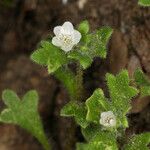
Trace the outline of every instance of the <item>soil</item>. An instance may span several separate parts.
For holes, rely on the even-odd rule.
[[[53,27],[62,23],[67,20],[71,21],[75,25],[85,19],[89,21],[91,26],[91,31],[93,31],[97,28],[107,25],[115,29],[112,37],[108,46],[108,57],[104,61],[96,57],[91,67],[84,72],[84,84],[89,96],[92,93],[94,89],[100,87],[107,93],[105,74],[108,72],[115,74],[124,68],[128,69],[130,75],[132,78],[134,72],[137,67],[141,67],[148,77],[150,77],[150,8],[144,8],[137,5],[137,0],[87,0],[82,4],[82,0],[68,0],[67,5],[63,5],[61,0],[13,0],[12,2],[9,0],[5,0],[5,2],[0,2],[0,68],[1,72],[0,77],[0,94],[6,87],[14,90],[21,96],[31,89],[37,90],[40,96],[39,109],[44,125],[46,133],[55,150],[74,150],[76,141],[83,141],[79,128],[74,123],[73,119],[59,117],[60,110],[69,100],[67,92],[61,83],[52,76],[48,75],[46,68],[43,68],[35,64],[30,60],[29,56],[37,46],[41,39],[44,39],[52,35],[52,31]],[[42,148],[38,142],[28,133],[22,129],[16,126],[3,124],[1,122],[0,127],[0,150],[42,150]],[[148,97],[141,99],[137,97],[137,98],[133,100],[133,108],[129,114],[130,126],[126,133],[130,136],[136,133],[140,133],[150,131],[150,98]],[[0,109],[4,108],[4,104],[0,101]]]

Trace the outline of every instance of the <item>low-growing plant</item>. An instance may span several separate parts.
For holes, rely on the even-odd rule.
[[[63,83],[67,90],[71,100],[62,108],[60,115],[66,117],[74,117],[75,121],[81,128],[82,134],[86,141],[82,143],[77,143],[76,148],[78,150],[148,150],[150,141],[150,133],[144,133],[128,137],[125,132],[129,125],[127,117],[131,108],[131,102],[137,95],[142,97],[150,95],[150,82],[141,70],[137,68],[133,79],[130,79],[127,70],[122,70],[119,74],[115,75],[108,73],[106,75],[106,80],[109,94],[106,96],[101,88],[97,88],[88,99],[85,99],[84,93],[85,91],[83,81],[84,70],[90,67],[95,57],[106,58],[107,54],[107,44],[113,32],[112,27],[103,27],[91,33],[89,32],[90,28],[88,21],[84,21],[79,24],[77,31],[75,30],[71,22],[66,22],[61,26],[54,27],[54,32],[55,36],[49,40],[42,41],[37,50],[31,55],[31,59],[35,62],[47,68],[49,74],[52,74]],[[2,98],[7,107],[7,108],[2,111],[0,115],[0,121],[6,123],[12,123],[20,126],[25,129],[38,139],[45,149],[46,150],[50,150],[51,148],[43,129],[40,117],[37,110],[38,104],[38,96],[36,91],[29,91],[21,101],[14,92],[10,90],[4,90]],[[144,4],[150,1],[145,0],[138,2]],[[75,68],[74,70],[69,66],[75,63]]]

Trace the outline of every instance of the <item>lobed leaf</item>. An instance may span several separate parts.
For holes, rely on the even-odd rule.
[[[149,96],[150,94],[150,81],[147,77],[142,71],[143,70],[137,69],[135,72],[134,76],[135,80],[135,81],[137,85],[140,89],[141,95],[142,97],[147,96]]]
[[[97,57],[106,58],[107,52],[107,44],[113,31],[112,30],[110,27],[104,27],[92,34],[88,34],[84,35],[84,40],[82,40],[80,45],[73,51],[68,54],[68,58],[75,59],[73,60],[79,61],[83,68],[84,69],[88,68],[92,63],[94,57]]]
[[[124,115],[127,114],[130,108],[130,103],[131,99],[137,95],[138,94],[138,90],[135,88],[129,85],[130,83],[130,82],[127,70],[125,70],[121,71],[117,76],[115,76],[111,74],[107,74],[106,77],[107,83],[109,90],[110,96],[112,101],[112,105],[115,107],[116,111],[119,111],[119,113]]]
[[[25,129],[38,139],[39,141],[43,146],[46,150],[50,150],[50,145],[49,145],[47,137],[45,136],[41,120],[37,110],[38,104],[38,96],[37,92],[33,90],[26,93],[22,100],[22,102],[19,98],[13,91],[9,90],[4,90],[2,96],[4,102],[8,108],[5,109],[1,112],[0,117],[0,121],[6,123],[11,123],[19,126]]]
[[[118,127],[122,126],[122,127],[126,128],[128,127],[128,123],[126,115],[130,109],[131,108],[130,103],[131,99],[136,96],[137,96],[138,92],[139,91],[135,88],[131,86],[130,87],[130,83],[129,76],[127,70],[124,70],[119,73],[119,74],[115,76],[111,74],[107,74],[106,77],[108,87],[112,104],[113,111],[114,111],[117,116],[117,125]]]
[[[98,56],[102,58],[106,58],[107,52],[107,45],[110,38],[113,32],[112,28],[108,27],[105,27],[101,28],[101,29],[97,31],[97,41],[99,42],[95,43],[96,52],[96,56]]]
[[[102,132],[98,133],[94,138],[92,138],[90,142],[86,144],[87,143],[77,143],[77,150],[108,150],[106,149],[110,150],[108,149],[113,150],[118,150],[118,148],[115,135],[109,132]]]
[[[84,69],[88,68],[92,63],[92,61],[93,61],[91,57],[85,53],[77,50],[76,50],[72,52],[68,55],[68,58],[74,59],[80,62],[80,63],[83,68]]]
[[[115,127],[121,127],[127,128],[128,126],[128,121],[126,115],[131,107],[130,104],[131,99],[137,95],[138,94],[138,90],[130,85],[130,81],[129,79],[128,72],[125,70],[124,70],[119,73],[119,74],[115,76],[111,74],[107,74],[106,77],[107,82],[111,101],[108,101],[107,97],[106,99],[103,92],[101,89],[99,89],[95,90],[95,91],[91,97],[86,100],[87,111],[86,120],[90,122],[92,122],[99,125],[100,115],[103,112],[110,111],[114,112],[115,115],[117,120],[117,126]]]
[[[86,120],[86,115],[87,111],[85,106],[83,106],[85,105],[81,103],[81,104],[76,103],[78,102],[72,101],[70,102],[64,106],[61,110],[61,116],[69,117],[72,116],[70,117],[75,117],[75,119],[78,125],[79,124],[82,128],[86,128],[88,126],[88,122]]]
[[[89,141],[93,138],[98,134],[99,134],[100,131],[101,133],[101,129],[99,125],[91,124],[85,128],[81,128],[82,135],[83,135],[87,142],[88,141]]]
[[[67,57],[66,55],[62,50],[55,46],[51,43],[47,41],[42,41],[41,43],[41,47],[34,52],[31,56],[31,59],[35,62],[41,65],[47,66],[48,70],[49,73],[53,73],[54,72],[63,65],[67,63]]]
[[[106,101],[108,101],[105,97],[103,91],[100,89],[96,89],[98,90],[95,90],[92,96],[88,99],[87,98],[86,105],[88,109],[87,115],[86,118],[87,120],[95,123],[99,123],[100,116],[101,112],[109,110],[109,107],[110,109],[108,102]]]

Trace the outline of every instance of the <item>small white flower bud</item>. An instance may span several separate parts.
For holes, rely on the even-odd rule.
[[[71,49],[72,51],[73,46],[79,43],[79,42],[81,38],[81,33],[79,31],[75,30],[71,22],[66,22],[61,26],[56,26],[54,29],[54,31],[55,37],[53,37],[52,42],[52,44],[58,47],[59,47],[66,52],[70,51]]]
[[[109,112],[102,112],[100,116],[100,124],[106,127],[115,127],[116,125],[116,117],[113,113],[112,111],[107,111]]]

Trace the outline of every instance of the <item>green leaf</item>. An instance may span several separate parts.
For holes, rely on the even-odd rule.
[[[135,135],[129,142],[125,147],[124,150],[149,150],[148,146],[150,143],[150,133],[142,133],[144,134]]]
[[[110,38],[113,32],[112,28],[108,27],[105,27],[101,28],[101,29],[97,31],[97,40],[100,41],[96,43],[95,41],[95,45],[96,44],[95,46],[96,50],[96,56],[98,56],[102,58],[106,58],[107,52],[107,45]]]
[[[89,25],[88,21],[84,20],[86,21],[82,21],[79,25],[78,30],[82,35],[82,36],[86,35],[89,31]]]
[[[77,50],[73,51],[68,55],[68,58],[74,59],[80,62],[80,63],[83,68],[84,69],[88,68],[92,63],[92,61],[93,61],[91,57],[85,53]]]
[[[118,150],[116,139],[115,135],[111,133],[107,132],[102,132],[98,134],[93,138],[92,138],[90,142],[86,144],[87,143],[77,143],[77,150]]]
[[[128,126],[128,121],[126,115],[131,107],[130,104],[131,99],[137,95],[138,94],[138,90],[130,85],[130,81],[129,79],[128,72],[125,70],[124,70],[119,73],[119,74],[115,76],[111,74],[107,74],[106,77],[107,82],[111,101],[108,101],[107,97],[106,99],[103,92],[101,89],[99,89],[95,90],[95,91],[91,97],[87,99],[86,103],[87,109],[87,113],[86,117],[87,121],[92,122],[99,125],[100,115],[103,112],[110,111],[114,112],[115,115],[117,120],[117,127],[121,127],[127,128]]]
[[[86,103],[87,109],[88,107],[88,110],[86,118],[87,120],[95,123],[99,124],[99,121],[101,112],[109,110],[109,107],[110,109],[108,102],[106,101],[108,101],[105,97],[103,91],[101,89],[97,89],[89,99],[87,99]]]
[[[128,74],[129,73],[125,70],[124,70],[119,73],[119,74],[115,76],[111,74],[107,74],[106,77],[108,87],[111,99],[112,105],[113,110],[117,116],[117,125],[118,127],[122,126],[122,127],[126,128],[128,127],[128,123],[126,115],[130,109],[131,108],[130,103],[131,99],[136,96],[137,96],[138,92],[139,91],[135,88],[131,86],[130,87],[130,82]]]
[[[47,66],[48,68],[48,72],[50,73],[55,72],[58,68],[67,63],[67,59],[66,55],[62,50],[57,47],[56,47],[51,43],[47,41],[42,41],[41,43],[41,47],[34,52],[31,56],[31,59],[35,62],[41,65]]]
[[[139,5],[144,6],[150,6],[150,0],[139,0],[138,3]]]
[[[134,74],[134,77],[137,85],[140,86],[150,86],[150,82],[146,75],[145,75],[141,69],[137,69]]]
[[[82,128],[86,128],[88,126],[88,122],[86,120],[86,115],[87,111],[85,105],[83,104],[78,104],[77,102],[73,101],[70,102],[63,107],[61,111],[61,116],[70,117],[75,117],[75,119],[78,125],[79,124]]]
[[[19,98],[13,91],[9,90],[4,90],[2,96],[4,102],[8,108],[5,109],[1,112],[0,117],[0,121],[5,123],[9,123],[17,125],[25,129],[38,139],[45,149],[46,150],[50,150],[50,145],[49,145],[47,137],[45,136],[41,120],[37,110],[38,104],[38,97],[37,92],[33,90],[28,92],[24,97],[23,96],[22,102]]]
[[[92,63],[94,57],[97,57],[106,58],[107,52],[107,44],[113,31],[110,27],[104,27],[92,34],[86,34],[84,37],[84,39],[79,46],[76,47],[75,50],[69,53],[68,58],[75,59],[73,60],[79,61],[83,68],[84,69],[88,68]]]
[[[119,73],[119,74],[115,76],[111,74],[107,74],[106,76],[107,84],[109,89],[110,95],[112,102],[113,107],[114,105],[116,112],[118,109],[119,113],[120,114],[124,114],[124,115],[128,113],[129,109],[131,108],[130,103],[131,99],[137,95],[138,94],[138,90],[135,88],[129,85],[130,83],[130,82],[127,70],[124,70]]]
[[[135,72],[134,76],[135,80],[135,81],[137,85],[140,89],[141,95],[142,97],[147,96],[149,96],[150,94],[150,81],[147,77],[142,71],[143,70],[137,69]]]
[[[144,86],[142,87],[141,88],[141,95],[142,97],[146,96],[150,96],[150,86]]]
[[[82,134],[87,141],[89,141],[93,138],[98,134],[99,134],[100,131],[101,133],[101,129],[99,125],[91,124],[85,128],[81,128],[81,130]]]
[[[64,106],[61,110],[61,116],[67,117],[74,116],[75,116],[75,115],[78,105],[76,102],[72,101],[69,102],[69,103]]]

